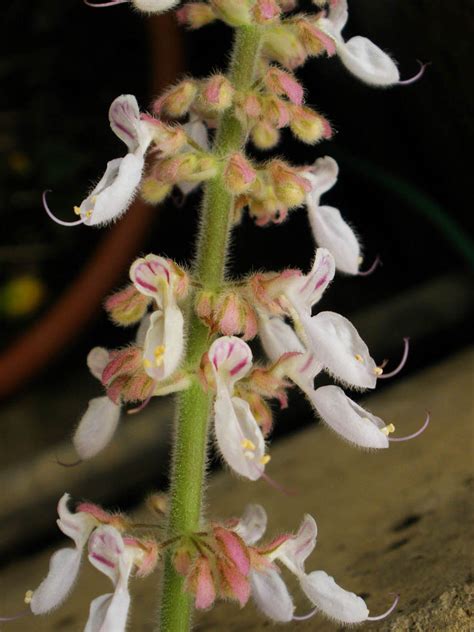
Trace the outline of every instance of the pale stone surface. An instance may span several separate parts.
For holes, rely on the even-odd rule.
[[[384,392],[370,397],[366,405],[386,421],[395,423],[399,435],[411,433],[421,425],[427,408],[433,413],[431,426],[422,437],[411,442],[392,445],[389,450],[373,453],[359,451],[343,443],[327,429],[321,426],[298,434],[282,442],[273,449],[269,474],[289,488],[298,490],[298,495],[286,498],[262,482],[252,484],[236,480],[226,472],[212,479],[208,505],[216,516],[226,517],[239,513],[247,502],[261,502],[270,514],[270,534],[296,528],[305,511],[314,514],[319,526],[318,547],[308,562],[307,569],[324,569],[344,587],[364,595],[372,614],[383,612],[392,601],[391,592],[401,593],[400,607],[389,620],[366,625],[365,629],[387,632],[469,632],[474,626],[470,612],[472,516],[469,505],[469,487],[472,482],[473,353],[465,352],[404,382],[400,380]],[[110,583],[85,563],[79,584],[68,602],[51,616],[23,619],[4,626],[5,630],[28,632],[79,631],[83,629],[91,598],[109,591]],[[47,571],[49,550],[0,571],[0,615],[21,611],[24,591],[37,585]],[[197,617],[196,630],[234,632],[267,629],[273,627],[250,606],[241,611],[233,604],[221,604],[213,610]],[[133,582],[134,601],[130,629],[134,632],[152,632],[155,604],[152,578]],[[319,617],[310,621],[291,625],[285,629],[319,632],[333,632],[341,628]],[[297,596],[298,612],[303,613],[310,609],[303,597]]]

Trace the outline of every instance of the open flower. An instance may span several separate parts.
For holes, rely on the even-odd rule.
[[[84,0],[85,4],[94,8],[101,8],[110,7],[126,3],[131,3],[136,9],[145,13],[153,14],[156,13],[163,13],[173,8],[179,4],[180,0],[108,0],[105,2],[99,3],[88,0]]]
[[[326,156],[317,160],[312,168],[304,174],[306,179],[311,183],[311,190],[306,196],[306,201],[309,220],[315,240],[319,245],[329,250],[334,257],[336,268],[342,272],[355,275],[359,273],[359,267],[361,260],[361,249],[357,238],[351,227],[344,221],[339,210],[330,206],[320,205],[320,199],[322,195],[333,187],[337,180],[339,168],[335,160],[328,156]]]
[[[356,36],[345,42],[342,33],[348,19],[348,7],[347,0],[335,0],[330,2],[328,14],[317,21],[317,26],[334,40],[337,54],[347,69],[358,78],[366,83],[376,86],[388,86],[398,83],[400,78],[398,68],[390,56],[368,39],[360,36]]]
[[[184,320],[181,310],[177,304],[177,297],[182,296],[186,289],[186,276],[183,271],[170,260],[150,254],[135,261],[130,270],[130,278],[139,292],[154,299],[156,308],[151,314],[150,321],[144,342],[143,355],[143,362],[146,373],[155,381],[163,380],[170,376],[178,367],[184,351]]]
[[[363,599],[337,585],[333,578],[323,571],[305,572],[305,561],[315,548],[317,532],[316,522],[310,515],[306,515],[296,535],[287,534],[279,537],[274,543],[261,547],[256,547],[258,552],[270,561],[271,565],[251,569],[250,575],[251,594],[258,607],[267,616],[277,622],[286,622],[308,618],[295,616],[293,601],[284,581],[281,577],[277,562],[285,566],[298,580],[301,588],[308,599],[315,607],[310,616],[319,612],[339,622],[348,624],[380,619],[389,615],[397,605],[398,597],[387,612],[377,617],[370,617],[368,609]],[[254,545],[264,533],[266,524],[266,513],[260,505],[250,505],[234,529],[248,545]]]
[[[265,442],[262,432],[253,415],[248,402],[241,398],[233,396],[235,382],[244,377],[252,367],[252,354],[248,345],[238,337],[220,337],[210,347],[208,355],[215,381],[216,395],[214,406],[214,427],[218,446],[221,453],[231,468],[239,474],[251,480],[257,480],[263,474],[266,464],[269,460],[269,456],[265,454]]]

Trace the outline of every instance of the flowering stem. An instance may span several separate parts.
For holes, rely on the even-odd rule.
[[[171,502],[168,529],[169,538],[198,531],[200,526],[207,453],[208,422],[210,409],[210,398],[197,382],[179,396],[172,469],[170,497]],[[219,291],[224,281],[233,202],[233,198],[225,185],[222,167],[216,177],[207,183],[204,191],[201,223],[194,275],[204,288]],[[165,562],[160,615],[160,632],[187,632],[191,627],[192,600],[183,590],[183,578],[175,572],[169,553],[165,558]],[[235,89],[242,90],[250,87],[253,82],[259,54],[261,37],[259,27],[250,26],[237,29],[232,56],[229,77]],[[245,141],[245,132],[232,112],[228,111],[222,116],[216,134],[213,152],[219,158],[223,158],[232,152],[240,149]],[[210,343],[208,330],[189,308],[187,365],[196,368]]]

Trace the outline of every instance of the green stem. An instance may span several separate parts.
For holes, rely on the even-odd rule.
[[[179,396],[173,457],[170,497],[171,503],[167,538],[198,531],[200,527],[207,454],[208,423],[210,408],[210,399],[197,381]],[[195,277],[204,288],[219,291],[224,280],[231,221],[233,198],[226,187],[221,169],[217,176],[207,184],[204,190],[200,233],[198,241],[195,270]],[[191,628],[192,600],[184,591],[183,578],[174,571],[169,554],[165,559],[160,618],[160,632],[186,632]],[[260,30],[257,26],[240,27],[236,32],[229,77],[235,89],[242,90],[249,88],[254,80],[260,47]],[[217,157],[222,158],[242,148],[245,142],[245,132],[231,111],[222,116],[216,135],[213,151]],[[193,301],[191,297],[188,328],[187,366],[197,368],[201,358],[209,346],[209,331],[196,316],[192,307]]]

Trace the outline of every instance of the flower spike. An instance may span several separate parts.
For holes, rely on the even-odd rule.
[[[382,263],[382,262],[379,255],[377,255],[376,258],[373,263],[368,270],[364,271],[359,271],[356,276],[362,276],[362,277],[366,276],[370,276]]]
[[[50,218],[56,223],[62,226],[68,226],[66,227],[77,226],[83,224],[86,218],[82,218],[78,220],[69,222],[67,221],[61,220],[54,215],[50,209],[47,203],[47,198],[46,200],[47,194],[52,190],[45,190],[42,195],[42,201],[44,209]]]
[[[424,63],[418,60],[417,60],[420,66],[420,70],[412,77],[406,80],[399,81],[398,84],[403,86],[410,85],[418,81],[424,74],[427,66],[430,65],[430,62]]]
[[[381,615],[372,617],[367,617],[367,621],[375,621],[382,620],[386,618],[394,611],[398,604],[400,597],[399,595],[396,595],[393,603],[389,609],[386,612]]]
[[[415,438],[421,435],[427,428],[430,422],[431,415],[428,411],[427,414],[425,421],[423,425],[419,430],[412,434],[404,437],[397,438],[393,438],[389,437],[388,440],[391,442],[402,442],[410,440]]]
[[[408,357],[409,351],[409,341],[410,341],[409,337],[404,337],[404,351],[402,357],[398,366],[394,370],[389,373],[380,374],[379,378],[390,378],[396,375],[402,370],[406,363]]]

